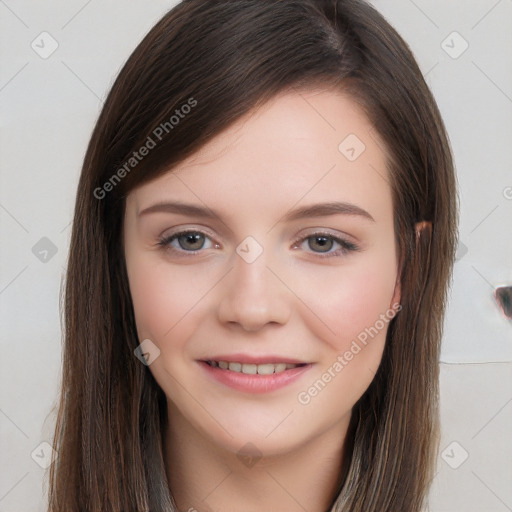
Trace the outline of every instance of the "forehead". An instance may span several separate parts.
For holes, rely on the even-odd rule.
[[[366,205],[372,204],[377,217],[391,209],[391,195],[384,147],[369,120],[357,103],[340,92],[328,90],[305,90],[279,94],[261,107],[253,110],[217,136],[193,155],[162,176],[136,189],[134,196],[137,209],[147,206],[149,201],[167,200],[173,194],[215,205],[228,202],[231,208],[254,208],[261,212],[276,205],[285,210],[300,201],[304,203],[324,200],[359,202]]]
[[[264,105],[251,111],[204,146],[180,165],[180,169],[196,165],[210,163],[217,159],[236,155],[236,146],[243,146],[243,151],[247,152],[252,146],[257,154],[259,144],[264,144],[271,150],[279,150],[283,157],[293,158],[294,154],[307,156],[314,146],[320,151],[334,154],[337,158],[338,152],[350,161],[355,161],[359,153],[368,151],[375,156],[375,142],[378,147],[383,145],[373,127],[362,109],[352,98],[340,91],[319,89],[311,90],[306,89],[278,94]],[[350,135],[346,145],[338,146]],[[353,155],[349,150],[351,145],[356,150]],[[258,153],[259,158],[265,157]]]

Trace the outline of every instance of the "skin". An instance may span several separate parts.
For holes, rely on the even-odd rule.
[[[150,339],[161,353],[148,367],[167,396],[169,425],[165,435],[165,460],[169,483],[180,511],[297,511],[324,512],[336,494],[344,443],[352,407],[371,383],[382,356],[388,323],[349,361],[306,405],[297,399],[346,353],[357,336],[400,301],[391,191],[382,144],[359,106],[341,93],[328,90],[284,92],[236,123],[170,172],[133,190],[127,197],[124,226],[125,256],[139,340]],[[281,355],[312,363],[311,368],[289,386],[268,393],[252,394],[234,390],[210,378],[197,361],[213,355],[234,353]],[[330,201],[344,201],[358,206],[370,214],[374,221],[360,215],[337,214],[286,221],[282,219],[291,209]],[[158,202],[187,202],[219,212],[219,217],[206,218],[167,212],[139,213]],[[350,162],[337,147],[350,133],[356,135],[367,147],[356,160]],[[160,238],[185,229],[208,232],[203,244],[175,238],[166,248],[157,244]],[[235,250],[250,235],[264,250],[256,260],[248,264]],[[321,230],[355,244],[360,250],[343,252],[335,241],[323,248],[312,234]],[[252,450],[253,459],[236,457],[242,451]]]

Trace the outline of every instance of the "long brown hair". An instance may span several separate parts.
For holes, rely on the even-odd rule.
[[[84,161],[77,193],[65,287],[62,385],[54,441],[58,456],[50,470],[49,512],[177,511],[165,472],[162,437],[167,415],[165,396],[148,369],[133,354],[139,344],[125,266],[122,238],[125,197],[136,187],[167,172],[245,114],[282,91],[319,86],[341,89],[361,105],[386,147],[393,199],[396,239],[399,247],[402,310],[390,323],[382,361],[372,383],[354,407],[347,439],[348,454],[340,490],[330,510],[338,512],[420,512],[432,478],[438,446],[438,361],[443,319],[456,246],[457,200],[451,151],[439,110],[406,43],[376,10],[362,0],[185,0],[168,12],[151,30],[129,58],[112,87],[93,132]],[[143,158],[130,159],[150,138],[154,144]],[[415,231],[415,225],[425,220],[424,230]]]

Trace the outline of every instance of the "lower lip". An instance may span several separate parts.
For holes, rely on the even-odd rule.
[[[243,392],[252,393],[267,393],[279,389],[296,381],[308,371],[313,366],[311,364],[286,370],[276,374],[264,375],[255,374],[251,375],[211,366],[207,363],[203,361],[199,361],[200,366],[212,377],[219,382],[229,387]]]

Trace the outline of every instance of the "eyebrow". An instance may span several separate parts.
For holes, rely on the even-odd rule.
[[[357,216],[362,217],[375,223],[375,221],[371,214],[357,205],[345,202],[325,202],[301,207],[288,212],[279,220],[288,222],[310,217],[320,217],[341,214],[349,216]],[[171,213],[206,218],[223,218],[216,211],[208,208],[179,202],[161,202],[144,209],[138,213],[138,217],[152,213]]]

